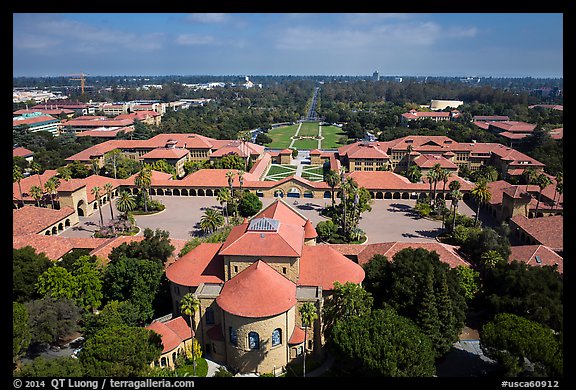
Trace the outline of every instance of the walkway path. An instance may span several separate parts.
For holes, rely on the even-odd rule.
[[[303,122],[300,122],[298,127],[295,133],[292,137],[292,139],[290,145],[289,144],[288,148],[292,148],[301,128]]]
[[[318,140],[318,144],[317,149],[320,150],[321,150],[321,141],[323,140],[322,133],[322,127],[319,122]]]

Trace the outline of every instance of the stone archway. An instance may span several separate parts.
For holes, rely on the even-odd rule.
[[[84,201],[85,200],[81,200],[77,203],[76,208],[78,215],[82,217],[86,215],[86,205]]]
[[[314,193],[310,190],[305,190],[303,194],[303,197],[306,198],[314,198]]]
[[[404,199],[409,199],[410,197],[409,193],[405,192],[403,192],[401,198]]]
[[[283,190],[281,189],[276,189],[274,192],[274,197],[278,197],[283,198],[285,195]]]
[[[384,197],[382,192],[377,192],[376,195],[376,199],[383,199],[383,197]]]
[[[214,196],[213,191],[212,189],[207,189],[206,192],[206,196]]]
[[[64,226],[62,222],[58,224],[58,231],[60,231],[60,232],[64,230]]]
[[[58,228],[55,226],[53,226],[52,229],[52,235],[57,235],[58,233]]]
[[[324,191],[323,198],[326,199],[331,199],[331,192],[329,191]]]
[[[164,194],[164,190],[160,188],[158,189],[157,190],[157,195],[163,196]]]
[[[173,191],[174,196],[180,196],[181,194],[180,189],[176,188]]]
[[[392,193],[390,192],[386,192],[384,195],[384,199],[392,199]]]
[[[182,197],[183,196],[189,196],[189,193],[188,189],[185,188],[181,190]]]
[[[66,219],[65,222],[64,226],[67,227],[69,227],[71,225],[70,220],[71,219]]]
[[[190,189],[189,196],[197,196],[197,193],[195,189]]]
[[[292,187],[288,190],[287,195],[287,197],[296,198],[300,198],[302,195],[300,189],[296,187]]]
[[[198,189],[198,196],[205,196],[205,193],[204,189]]]

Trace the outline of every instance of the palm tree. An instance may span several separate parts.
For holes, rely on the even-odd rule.
[[[438,181],[441,181],[440,177],[442,170],[440,163],[436,163],[432,168],[433,175],[432,176],[434,183],[433,197],[434,203],[434,207],[436,210],[436,192]]]
[[[303,363],[303,377],[307,376],[306,375],[306,339],[308,326],[310,326],[317,317],[316,308],[311,302],[306,302],[299,307],[299,312],[301,316],[301,321],[305,328],[304,340]]]
[[[443,186],[442,193],[445,194],[445,188],[448,181],[451,175],[451,172],[447,171],[449,170],[441,169],[439,175],[439,180],[443,182]]]
[[[463,199],[462,198],[462,195],[460,191],[459,191],[461,187],[461,183],[457,180],[453,180],[449,185],[449,188],[451,192],[451,206],[453,209],[454,214],[453,216],[452,227],[452,231],[454,231],[455,227],[455,222],[458,206],[459,200]]]
[[[99,167],[98,159],[94,158],[92,158],[91,160],[90,158],[91,165],[93,172],[94,175],[98,175]]]
[[[30,195],[35,199],[38,207],[40,207],[40,198],[41,200],[43,196],[43,192],[41,188],[35,185],[31,187],[29,191]]]
[[[406,171],[408,172],[409,169],[411,164],[411,154],[413,150],[413,146],[412,145],[408,145],[407,150],[407,156],[408,158]]]
[[[234,193],[233,192],[233,182],[235,173],[232,171],[228,171],[226,174],[226,176],[228,180],[228,184],[230,189],[230,193],[233,198]]]
[[[418,182],[420,179],[422,174],[420,168],[416,165],[412,165],[408,168],[407,172],[407,176],[410,181],[414,183]]]
[[[242,199],[243,195],[243,191],[242,191],[244,180],[243,181],[245,172],[243,170],[239,170],[238,172],[238,176],[240,189],[240,196]]]
[[[40,184],[39,188],[42,190],[43,189],[43,185],[41,181],[40,172],[42,170],[41,166],[37,162],[33,162],[30,167],[32,171],[36,173],[38,175],[38,179]]]
[[[199,311],[200,307],[200,302],[196,295],[191,293],[187,293],[182,299],[180,303],[180,309],[183,314],[189,316],[190,320],[190,328],[192,348],[193,370],[194,376],[196,376],[195,346],[194,332],[195,324],[195,314]]]
[[[116,202],[116,206],[119,211],[125,213],[127,217],[128,212],[129,212],[135,209],[137,205],[133,195],[126,191],[122,191],[119,195],[119,196]]]
[[[432,206],[433,198],[433,192],[432,187],[433,189],[433,183],[437,182],[436,181],[435,175],[436,175],[434,171],[430,170],[429,170],[427,174],[427,178],[430,186],[429,197],[430,195],[430,206]]]
[[[143,192],[144,204],[145,212],[148,212],[147,205],[148,194],[148,190],[151,186],[151,182],[152,174],[150,166],[145,164],[141,169],[135,178],[135,184],[139,189],[142,194]]]
[[[200,228],[206,233],[211,233],[215,231],[224,224],[224,218],[221,213],[219,213],[216,209],[212,208],[207,208],[204,213],[200,220]]]
[[[563,191],[563,177],[562,173],[558,173],[556,177],[555,195],[554,196],[553,209],[556,209],[557,205],[556,200],[556,194],[558,194],[558,204]]]
[[[60,185],[60,180],[55,176],[47,180],[44,186],[46,191],[50,195],[51,205],[52,203],[52,208],[55,209],[54,198],[54,193],[55,195],[57,189]]]
[[[94,186],[91,190],[92,195],[94,195],[95,196],[99,212],[101,224],[101,228],[104,224],[103,223],[103,217],[101,209],[100,197],[100,193],[101,189],[99,186]]]
[[[536,178],[536,183],[539,187],[540,190],[537,202],[535,214],[537,215],[540,202],[543,189],[544,189],[548,186],[553,183],[551,179],[546,175],[546,174],[542,173]]]
[[[114,219],[112,203],[112,196],[113,186],[110,182],[106,182],[104,186],[104,191],[106,192],[109,202],[110,209],[112,221]]]
[[[231,194],[228,188],[221,188],[219,192],[218,193],[217,200],[219,201],[220,205],[223,209],[223,213],[225,213],[226,220],[226,224],[230,223],[229,222],[228,217],[228,202],[229,204]],[[225,208],[224,204],[226,204]]]
[[[534,181],[538,175],[537,169],[533,167],[529,167],[524,170],[522,174],[526,182],[526,192],[528,192],[528,187],[529,185],[534,183]]]
[[[24,177],[23,173],[20,167],[16,165],[13,165],[13,183],[17,181],[20,195],[20,201],[19,203],[20,207],[23,206],[23,196],[21,186],[21,180],[25,178]]]
[[[335,188],[340,182],[340,177],[336,171],[334,170],[328,170],[330,171],[326,174],[325,179],[326,183],[331,187],[331,193],[332,207],[333,209],[335,203],[334,192]]]
[[[477,204],[477,208],[474,227],[478,225],[480,206],[485,203],[491,200],[491,193],[489,189],[485,180],[481,180],[471,191],[471,195]]]
[[[72,177],[72,173],[70,169],[68,166],[64,166],[57,169],[59,177],[62,179],[66,181],[70,180]]]

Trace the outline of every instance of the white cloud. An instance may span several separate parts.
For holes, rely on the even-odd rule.
[[[224,13],[192,13],[187,16],[187,20],[194,22],[203,23],[222,23],[228,21],[228,16]]]
[[[176,43],[183,45],[188,45],[192,46],[197,45],[205,45],[214,44],[216,41],[214,37],[209,35],[189,34],[179,34],[176,39]]]

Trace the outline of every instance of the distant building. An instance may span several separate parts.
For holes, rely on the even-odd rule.
[[[378,71],[374,71],[373,75],[372,77],[374,81],[379,81],[380,79],[380,77]]]
[[[33,161],[33,157],[34,153],[28,149],[23,147],[15,147],[17,148],[13,148],[13,157],[21,157],[23,158],[30,163]]]
[[[22,129],[27,127],[30,132],[48,131],[55,136],[59,135],[60,120],[49,115],[44,115],[40,112],[33,112],[31,113],[26,113],[22,115],[13,118],[13,130]]]
[[[461,105],[465,104],[464,103],[463,101],[455,100],[431,100],[430,105],[430,109],[435,110],[443,110],[447,108],[457,108]]]

